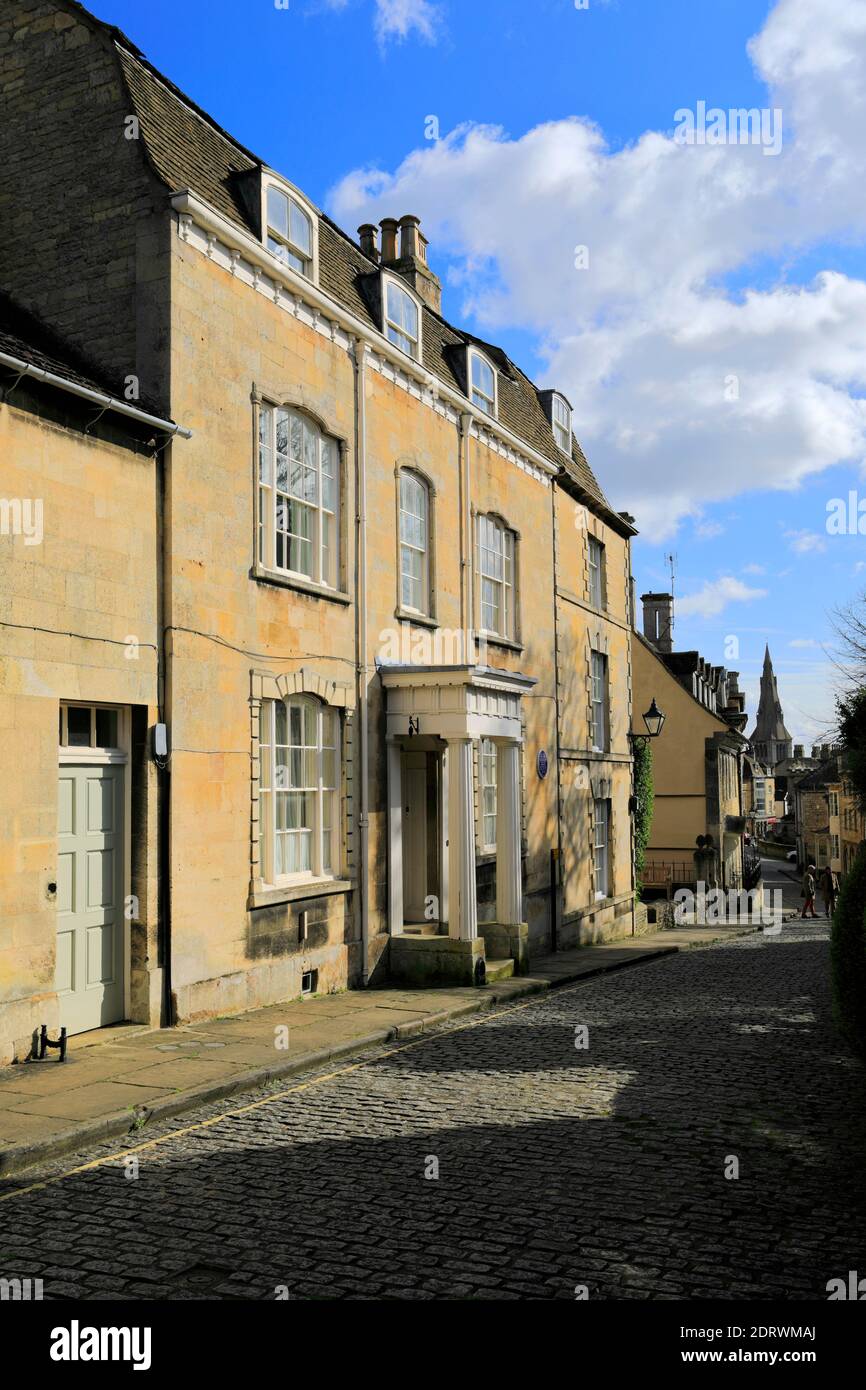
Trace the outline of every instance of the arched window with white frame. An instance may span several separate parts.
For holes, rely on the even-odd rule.
[[[426,482],[412,469],[401,468],[399,474],[400,607],[427,616],[431,613],[430,554],[430,489]]]
[[[267,182],[264,199],[266,232],[265,241],[269,251],[294,270],[310,279],[315,279],[315,227],[311,213],[291,191],[274,182]]]
[[[496,515],[480,514],[476,519],[477,620],[481,633],[514,642],[517,638],[516,543],[516,535]]]
[[[383,328],[388,339],[415,360],[421,360],[421,316],[418,302],[406,289],[391,278],[385,277],[383,284]]]
[[[495,418],[497,414],[497,380],[495,370],[487,358],[476,349],[468,348],[469,364],[469,384],[472,403],[486,414]]]
[[[259,795],[260,863],[263,882],[274,886],[284,883],[335,877],[339,868],[340,725],[338,711],[309,696],[292,696],[285,700],[263,700],[260,709],[259,746]]]
[[[330,588],[338,588],[340,575],[339,530],[339,442],[324,433],[310,418],[296,409],[263,404],[259,407],[259,561],[265,568],[296,576]]]

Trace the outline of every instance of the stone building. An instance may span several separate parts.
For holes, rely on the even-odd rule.
[[[1,537],[0,718],[5,757],[1,806],[5,873],[0,960],[0,1062],[27,1050],[34,1026],[187,1020],[390,978],[481,981],[485,967],[524,969],[530,953],[633,930],[631,815],[630,516],[612,511],[576,440],[566,396],[536,387],[502,350],[445,321],[419,220],[407,215],[347,236],[286,177],[244,148],[151,66],[131,41],[69,0],[7,0],[0,21],[1,286],[8,295],[9,352],[0,361],[0,496],[43,499],[44,542],[29,549],[24,535]],[[70,972],[63,926],[84,943],[84,964]],[[47,377],[39,378],[46,341],[57,344]],[[70,380],[92,392],[73,401]]]
[[[715,886],[740,889],[743,885],[743,838],[746,827],[744,803],[744,761],[748,744],[741,733],[746,721],[743,696],[739,689],[738,674],[706,662],[697,652],[673,652],[673,595],[651,593],[642,596],[644,632],[632,631],[633,731],[642,734],[641,713],[655,700],[667,718],[659,736],[653,740],[654,815],[646,856],[648,886],[693,885],[701,876],[711,872],[716,878]],[[708,841],[708,852],[697,862],[695,854]]]
[[[803,866],[811,864],[820,869],[832,864],[833,850],[831,839],[831,788],[837,783],[839,776],[839,758],[828,750],[829,754],[818,766],[799,777],[793,787],[795,833],[799,864]]]

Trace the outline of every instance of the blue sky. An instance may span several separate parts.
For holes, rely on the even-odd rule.
[[[798,741],[818,740],[832,718],[831,610],[866,587],[864,536],[826,534],[827,502],[853,488],[866,498],[862,469],[866,437],[866,292],[864,183],[866,32],[855,0],[834,0],[829,9],[806,0],[651,0],[591,0],[583,11],[567,0],[340,0],[182,0],[94,0],[94,12],[122,28],[153,62],[240,140],[299,185],[351,232],[365,218],[416,211],[431,239],[430,260],[444,281],[444,313],[499,343],[542,385],[560,385],[575,403],[575,429],[613,503],[636,512],[642,533],[633,550],[638,592],[667,584],[666,553],[676,553],[677,642],[740,671],[753,709],[764,644],[770,642],[789,728]],[[703,100],[711,107],[777,107],[785,117],[785,148],[777,160],[759,149],[671,150],[675,113]],[[571,254],[579,242],[593,253],[589,274],[576,275]],[[737,400],[721,402],[728,374],[737,377]],[[430,116],[438,118],[440,142],[424,139]]]

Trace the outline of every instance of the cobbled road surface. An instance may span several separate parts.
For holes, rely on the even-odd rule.
[[[45,1297],[102,1299],[447,1298],[574,1298],[582,1285],[591,1299],[826,1299],[826,1281],[866,1267],[866,1092],[863,1069],[838,1040],[829,1017],[827,928],[812,922],[684,953],[566,988],[475,1021],[285,1081],[269,1092],[227,1101],[61,1162],[36,1176],[62,1179],[28,1192],[34,1175],[14,1179],[15,1195],[0,1202],[0,1274],[43,1278]],[[76,1175],[67,1170],[93,1158],[107,1161]]]

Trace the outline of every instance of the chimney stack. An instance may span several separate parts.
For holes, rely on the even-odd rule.
[[[793,751],[793,755],[795,759],[802,760],[804,757],[804,745],[795,745]]]
[[[373,224],[362,224],[358,229],[359,240],[361,249],[363,253],[375,261],[379,261],[379,253],[377,245],[377,236],[378,228]]]
[[[660,652],[668,654],[672,652],[673,595],[665,593],[648,593],[642,595],[644,635]]]
[[[437,313],[441,312],[441,283],[437,276],[431,271],[427,262],[427,240],[421,231],[419,217],[409,214],[398,219],[384,218],[380,220],[381,238],[381,264],[399,274],[425,303]],[[399,228],[399,254],[397,242]]]

